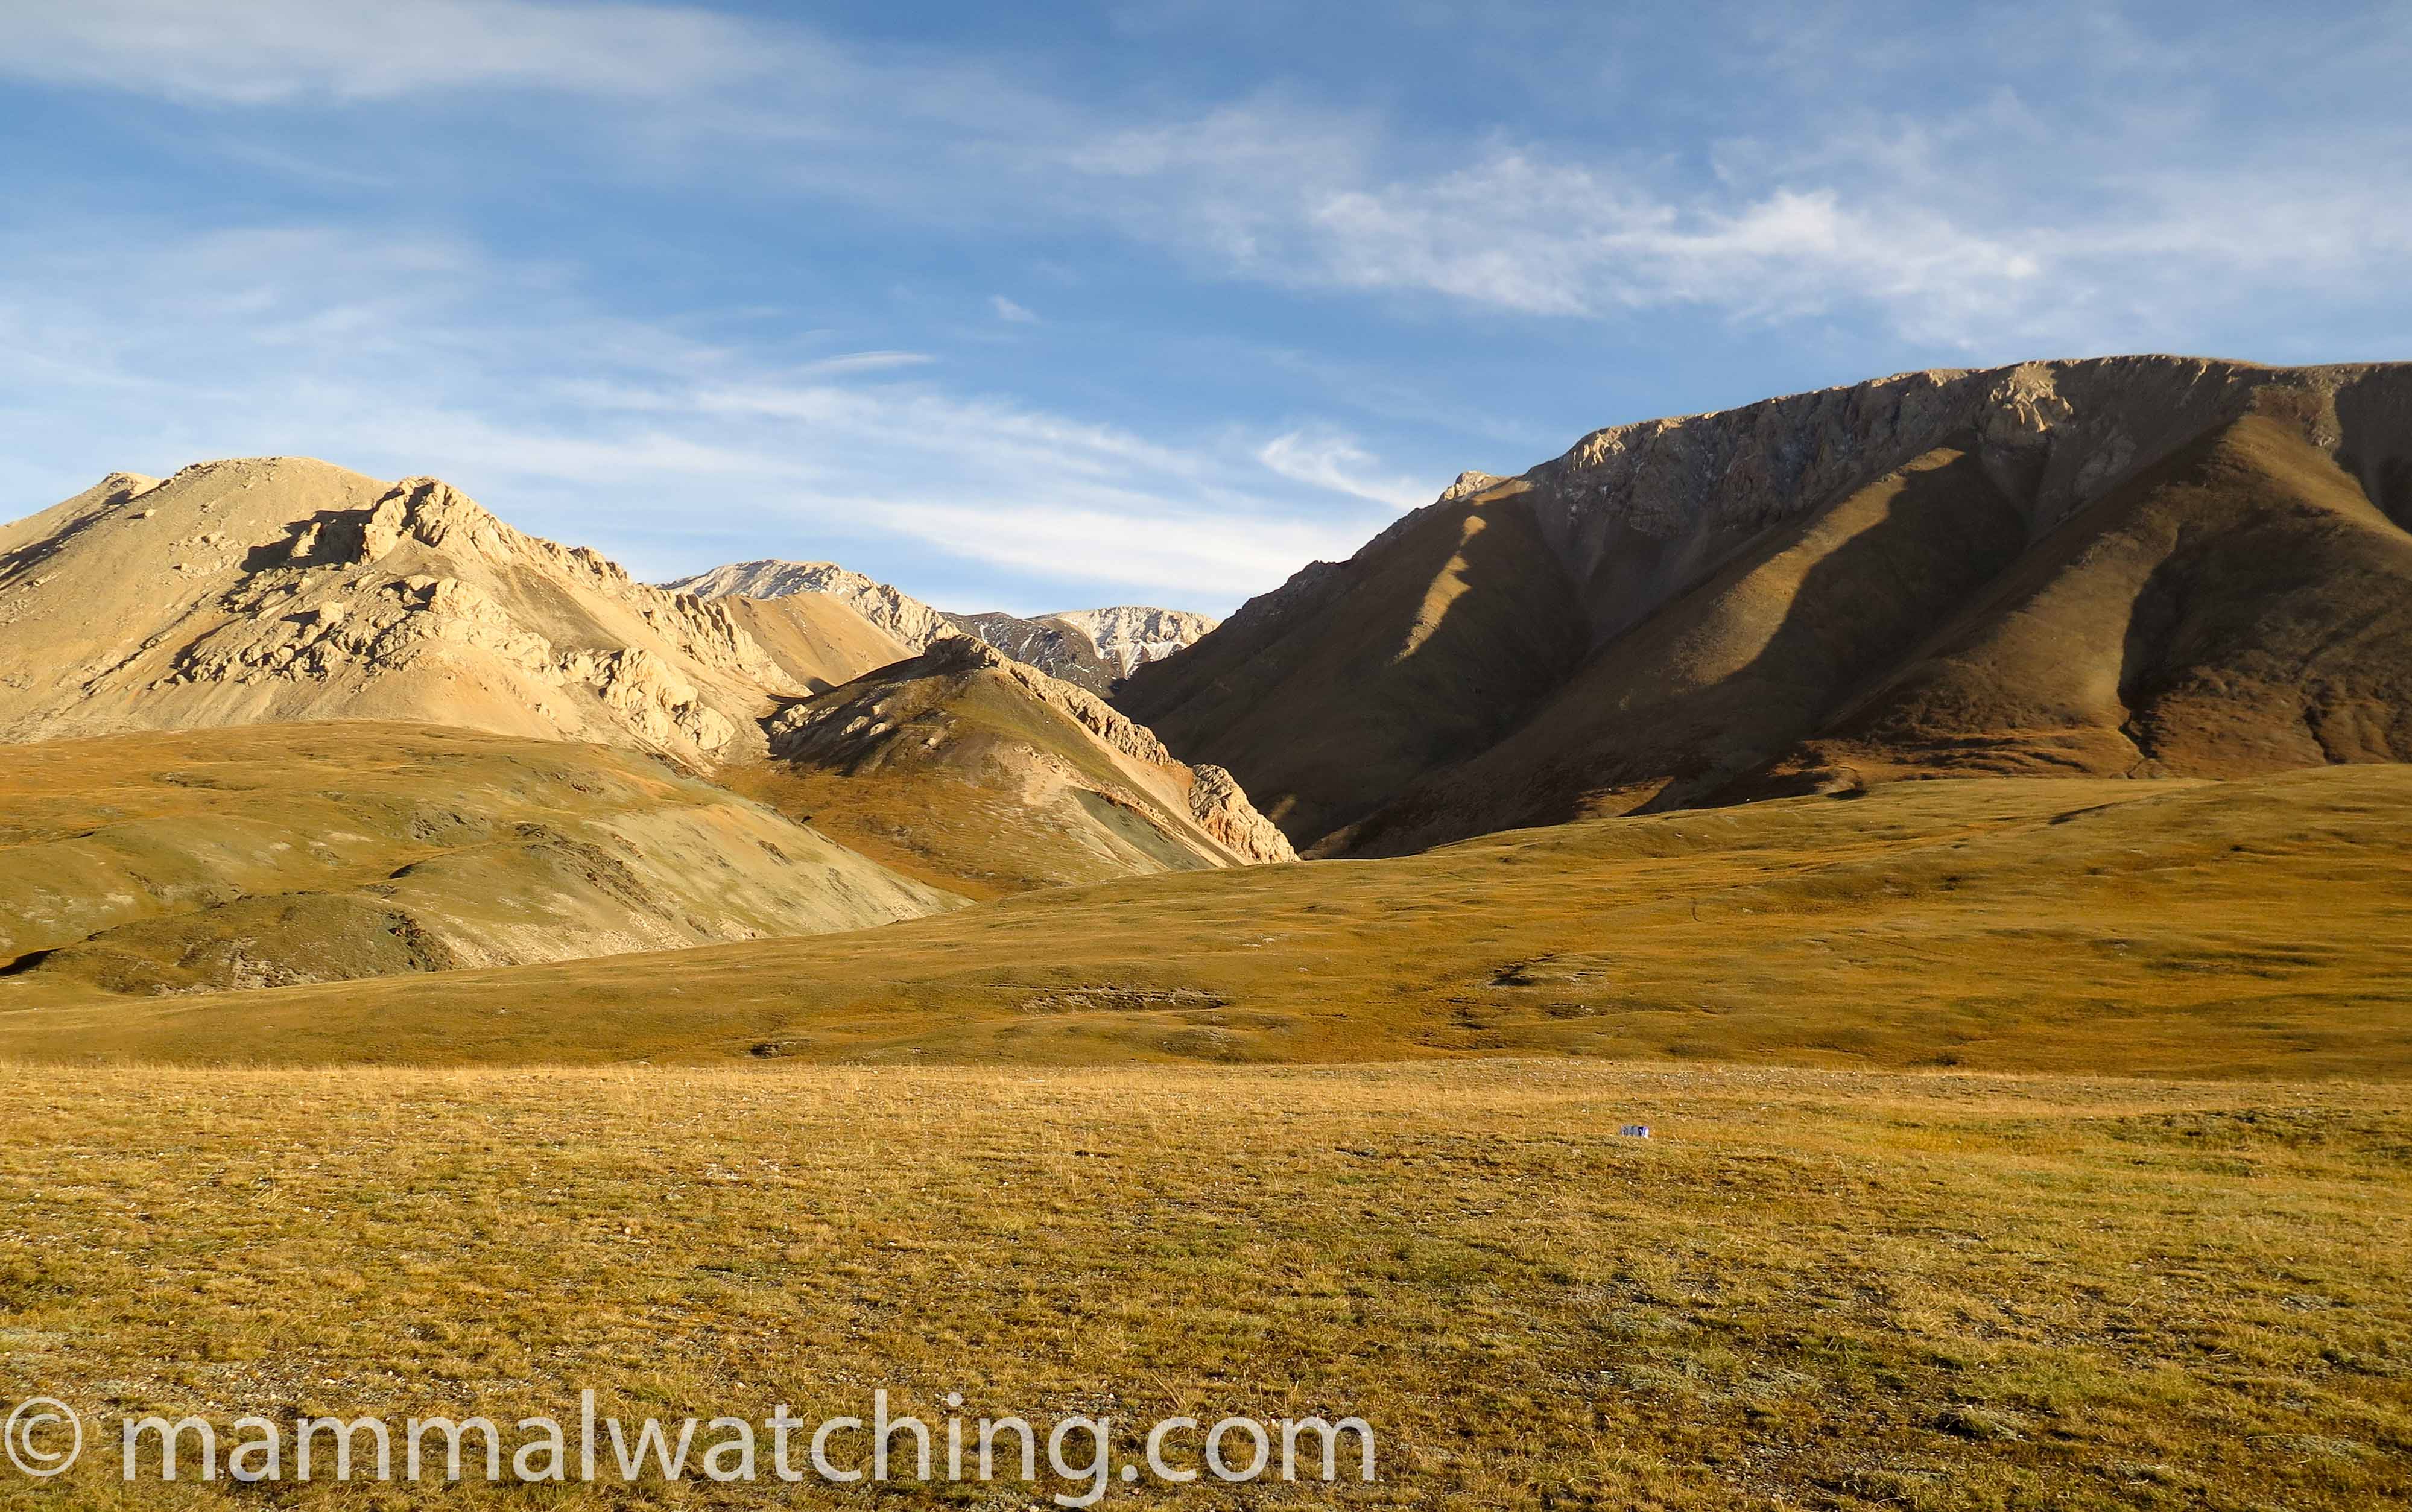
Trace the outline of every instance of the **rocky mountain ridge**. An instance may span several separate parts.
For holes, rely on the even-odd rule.
[[[1925,641],[1980,632],[1957,621],[2011,583],[2014,565],[2074,571],[2077,560],[2046,544],[2112,530],[2167,569],[2151,584],[2098,585],[2140,624],[2184,613],[2169,595],[2277,591],[2233,572],[2194,584],[2179,538],[2213,526],[2323,564],[2340,560],[2324,532],[2348,529],[2362,561],[2386,564],[2412,514],[2412,366],[2280,369],[2187,358],[2134,357],[1905,374],[1708,414],[1608,427],[1516,478],[1467,475],[1433,504],[1397,521],[1345,563],[1313,563],[1172,661],[1138,669],[1116,698],[1187,758],[1228,765],[1298,842],[1345,849],[1376,843],[1360,823],[1523,729],[1517,761],[1468,769],[1449,795],[1422,794],[1414,824],[1377,823],[1386,848],[1597,811],[1598,803],[1698,801],[1737,762],[1770,761],[1869,697]],[[2058,666],[1998,667],[1985,676],[2017,683],[1964,695],[1957,715],[1923,714],[1927,756],[1956,748],[2012,765],[2065,737],[1986,727],[1993,716],[2120,724],[2122,697],[2044,688],[2052,680],[2109,675],[2114,695],[2146,697],[2139,661],[2122,674],[2110,613],[2068,609],[2071,647]],[[2216,654],[2184,638],[2152,678],[2250,677],[2278,725],[2292,717],[2276,693],[2321,634],[2353,637],[2352,612],[2384,615],[2384,592],[2365,585],[2366,610],[2289,598],[2291,650],[2227,631]],[[1642,739],[1644,727],[1693,729],[1694,709],[1624,702],[1674,685],[1727,699],[1755,664],[1773,692],[1814,685],[1817,697],[1777,718],[1749,704],[1680,740]],[[2198,444],[2215,482],[2148,498],[2121,492]],[[2132,741],[2085,737],[2088,764],[2153,759]],[[2375,648],[2348,680],[2356,698],[2391,698]],[[2150,541],[2098,511],[2173,522]],[[1818,522],[1858,499],[1848,528]],[[2267,429],[2213,440],[2250,419]],[[2200,525],[2176,524],[2182,496]]]
[[[1102,694],[1140,667],[1172,654],[1211,631],[1218,622],[1205,615],[1143,606],[1118,606],[1023,617],[998,611],[962,613],[938,609],[891,586],[832,563],[765,559],[725,565],[663,584],[667,590],[707,597],[743,596],[768,600],[809,594],[834,596],[913,652],[922,651],[949,633],[970,635],[1050,675]]]

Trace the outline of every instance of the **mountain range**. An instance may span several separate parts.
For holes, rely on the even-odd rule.
[[[18,1044],[59,1049],[102,1021],[186,1047],[191,1018],[122,1016],[128,999],[257,997],[354,1037],[386,1031],[449,1056],[600,1054],[640,1023],[646,1053],[744,1054],[749,1023],[781,1054],[1321,1058],[1527,1048],[1676,1054],[1705,1042],[1691,1020],[1776,988],[1808,1018],[1758,1023],[1737,1046],[1852,1044],[2034,1064],[2033,1026],[2074,1014],[2168,1014],[2218,1030],[2254,1065],[2391,999],[2310,927],[2386,932],[2412,703],[2412,365],[2287,368],[2151,356],[1923,373],[1599,432],[1516,477],[1469,473],[1340,563],[1314,563],[1225,621],[1127,606],[1034,617],[949,614],[831,563],[757,561],[654,588],[592,551],[525,536],[439,479],[383,481],[301,457],[209,462],[159,479],[120,473],[0,535],[0,1001]],[[2146,969],[2098,1001],[2109,966],[2023,1019],[2000,995],[2037,943],[2086,951],[2115,916],[2118,949],[2213,974],[2180,992]],[[639,950],[718,974],[713,1014],[638,1006],[615,986]],[[1822,962],[1843,928],[1917,1020],[1872,1027]],[[352,1017],[320,984],[442,976],[448,987]],[[1939,929],[1970,973],[1919,980]],[[2088,1041],[2150,1058],[2185,1034]],[[2285,1008],[2230,972],[2289,982]],[[1723,972],[1711,1004],[1681,983]]]
[[[665,589],[708,598],[787,599],[802,595],[826,595],[843,603],[907,649],[919,653],[948,633],[968,635],[996,647],[1009,657],[1102,695],[1141,666],[1171,655],[1214,629],[1217,621],[1187,611],[1132,606],[1057,612],[1029,618],[995,611],[966,614],[938,610],[888,584],[831,563],[769,559],[728,565],[664,584]]]

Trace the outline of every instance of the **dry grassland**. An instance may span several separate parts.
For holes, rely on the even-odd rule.
[[[2372,1508],[2412,1495],[2412,1111],[2399,1088],[1683,1067],[1553,1060],[1297,1068],[730,1068],[701,1070],[0,1070],[0,1397],[45,1390],[92,1412],[561,1414],[590,1385],[611,1413],[819,1416],[864,1409],[879,1385],[934,1421],[956,1390],[970,1413],[1110,1415],[1120,1461],[1157,1416],[1360,1414],[1380,1433],[1375,1487],[1114,1488],[1106,1506]],[[0,1477],[0,1506],[1029,1505],[1047,1486],[832,1490],[654,1484],[605,1492],[119,1486],[90,1461],[59,1489]]]

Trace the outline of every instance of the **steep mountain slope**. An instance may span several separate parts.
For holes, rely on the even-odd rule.
[[[728,773],[728,780],[888,864],[972,896],[1155,873],[1293,859],[1289,844],[1218,769],[1182,766],[1151,735],[1081,688],[1047,677],[969,637],[948,637],[919,656],[787,708],[772,722],[772,764]]]
[[[1453,500],[1408,519],[1346,567],[1317,565],[1172,659],[1142,668],[1125,684],[1117,705],[1158,732],[1172,751],[1209,752],[1256,794],[1273,795],[1258,806],[1296,841],[1313,841],[1378,807],[1426,771],[1494,742],[1576,667],[1585,644],[1582,608],[1530,511],[1514,500]]]
[[[816,595],[839,600],[912,652],[920,652],[947,634],[964,634],[986,641],[1009,656],[1053,677],[1102,694],[1140,665],[1168,656],[1210,632],[1217,623],[1206,616],[1135,605],[1053,613],[1030,618],[996,611],[965,614],[939,610],[887,584],[833,564],[767,559],[726,565],[664,584],[666,589],[709,598],[740,595],[772,601]]]
[[[299,720],[382,718],[631,746],[698,761],[746,747],[772,695],[803,692],[754,641],[727,607],[640,585],[601,556],[521,535],[441,481],[419,477],[391,486],[309,459],[275,458],[197,464],[156,485],[121,477],[0,532],[0,739],[23,741],[143,728],[184,728]]]
[[[1096,693],[1105,693],[1120,675],[1085,633],[1052,619],[1027,619],[1001,612],[993,611],[974,614],[945,613],[944,618],[954,632],[984,641],[1007,656],[1062,681],[1069,682]]]
[[[1997,768],[2009,701],[2135,649],[2117,612],[2083,612],[2086,592],[2044,593],[2054,574],[2077,570],[2102,521],[2088,512],[2155,465],[2250,417],[2304,453],[2278,460],[2262,430],[2232,510],[2181,492],[2153,515],[2180,539],[2154,593],[2131,603],[2166,691],[2151,694],[2190,734],[2121,736],[2125,706],[2079,769],[2215,773],[2268,765],[2204,733],[2218,724],[2307,761],[2401,756],[2402,687],[2385,670],[2412,655],[2399,621],[2380,612],[2400,579],[2391,543],[2412,513],[2412,366],[2278,369],[2175,358],[2128,358],[1902,375],[1710,415],[1615,428],[1515,479],[1472,475],[1341,564],[1315,564],[1180,655],[1134,672],[1117,700],[1186,756],[1226,764],[1297,842],[1336,852],[1402,850],[1506,826],[1709,800],[1752,768],[1775,761],[1766,779],[1849,784],[1798,742],[1845,733],[1839,721],[1905,670],[1973,605],[2021,597],[2022,671],[1997,661],[1978,675],[2033,687],[1992,711],[1938,694],[1850,729],[1862,745],[1912,738],[1917,769]],[[2316,667],[2354,712],[2354,734],[2279,741],[2297,707],[2279,690]],[[1450,602],[1460,666],[1440,665],[1411,634],[1435,595]],[[1524,549],[1457,555],[1435,546],[1477,517]],[[2265,594],[2287,595],[2285,644],[2203,627],[2255,624]],[[2274,559],[2258,574],[2209,566],[2213,536]],[[2152,617],[2196,627],[2162,649]],[[2336,572],[2354,578],[2343,595],[2314,587]],[[2283,526],[2303,510],[2341,525]],[[2099,699],[2071,729],[2112,713]]]
[[[1894,665],[2018,555],[2025,535],[2017,512],[1967,451],[1945,447],[1867,486],[1806,522],[1776,531],[1588,661],[1522,727],[1473,758],[1427,778],[1369,820],[1334,837],[1331,848],[1392,855],[1474,833],[1695,801],[1816,730],[1839,703]]]
[[[63,741],[9,749],[0,785],[0,974],[18,995],[81,986],[117,993],[200,991],[517,963],[862,927],[934,913],[957,900],[898,876],[762,808],[623,750],[393,724],[318,724]]]

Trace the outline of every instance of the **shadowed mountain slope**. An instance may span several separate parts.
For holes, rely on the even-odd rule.
[[[1815,730],[1836,705],[1919,647],[1932,630],[2017,556],[2025,537],[2018,513],[1965,450],[1939,448],[1801,525],[1781,529],[1626,634],[1577,672],[1525,725],[1478,756],[1429,778],[1332,844],[1359,853],[1392,854],[1474,833],[1695,801]]]
[[[1907,374],[1707,415],[1616,428],[1512,480],[1472,475],[1341,564],[1315,564],[1183,653],[1133,674],[1118,701],[1186,756],[1226,764],[1296,842],[1326,853],[1391,853],[1510,826],[1949,770],[2222,774],[2310,762],[2401,758],[2407,659],[2402,528],[2412,493],[2412,366],[2278,369],[2175,358],[2124,358]],[[1443,553],[1434,545],[1476,518],[1518,550]],[[2127,582],[2090,551],[2140,562],[2148,581]],[[2212,464],[2218,477],[2183,484],[2167,468]],[[1431,637],[1398,634],[1449,604]]]
[[[1804,777],[1829,786],[1935,770],[2231,777],[2325,763],[2412,760],[2412,536],[2386,517],[2350,477],[2286,420],[2254,415],[2228,424],[2177,452],[2068,521],[1922,655],[1894,674],[1820,739],[1786,756],[1758,790],[1780,790]]]
[[[1117,704],[1161,735],[1172,750],[1204,753],[1273,797],[1260,807],[1295,840],[1316,838],[1370,812],[1434,767],[1473,754],[1502,736],[1577,666],[1585,639],[1579,599],[1529,511],[1512,500],[1460,500],[1414,516],[1346,568],[1311,568],[1272,601],[1259,600],[1185,652],[1133,674]]]

